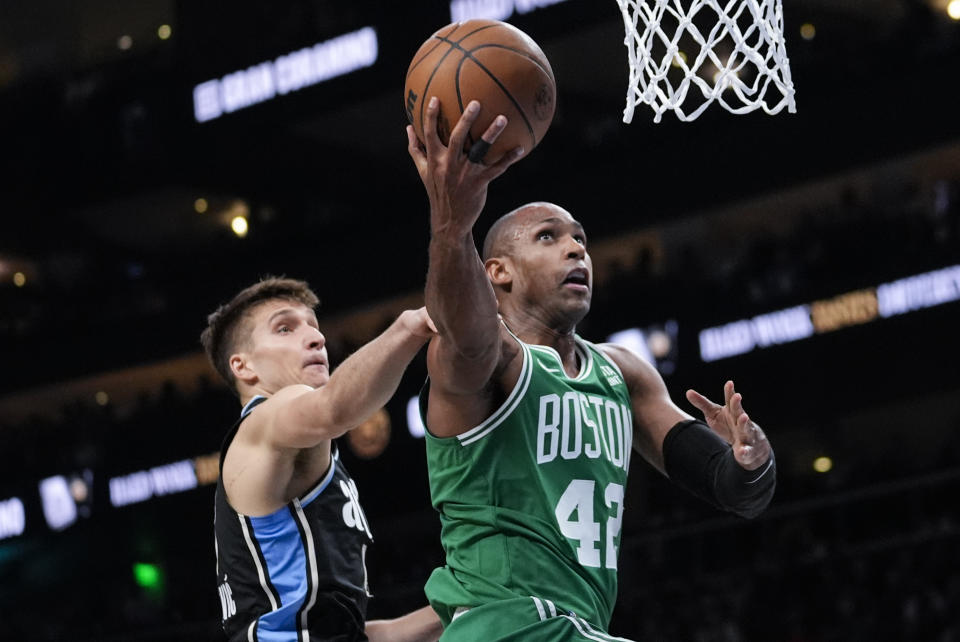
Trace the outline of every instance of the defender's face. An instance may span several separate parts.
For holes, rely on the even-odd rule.
[[[256,306],[251,312],[252,326],[248,354],[250,368],[256,373],[260,386],[273,393],[284,387],[296,384],[305,384],[316,388],[325,384],[329,379],[329,367],[324,335],[319,331],[317,317],[312,309],[300,303],[284,300],[269,300]]]
[[[575,323],[584,317],[589,310],[592,294],[592,260],[586,248],[586,236],[581,224],[562,208],[544,204],[521,214],[523,218],[514,230],[515,263],[517,271],[514,284],[529,304],[542,306],[549,310],[553,310]]]

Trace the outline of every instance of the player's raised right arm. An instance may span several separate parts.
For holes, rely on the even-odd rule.
[[[274,395],[275,413],[273,421],[268,423],[269,435],[273,445],[283,448],[309,448],[326,439],[336,438],[358,425],[387,403],[395,392],[408,365],[433,334],[432,323],[424,308],[404,311],[385,331],[350,355],[332,374],[326,384],[315,389],[300,385],[287,387]]]
[[[428,195],[430,206],[431,237],[426,292],[426,306],[438,330],[438,336],[431,347],[430,364],[431,376],[435,383],[454,393],[466,394],[477,391],[486,384],[498,362],[500,353],[500,327],[495,296],[477,252],[473,236],[473,228],[485,204],[488,185],[522,155],[522,149],[507,155],[496,164],[488,166],[470,160],[465,150],[467,135],[480,110],[476,101],[470,103],[451,133],[448,146],[444,146],[437,134],[439,104],[435,97],[428,102],[423,147],[408,126],[408,150],[415,163]],[[499,115],[476,144],[482,146],[492,144],[506,125],[506,119]]]

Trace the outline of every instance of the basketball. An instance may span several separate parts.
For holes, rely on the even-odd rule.
[[[482,160],[486,165],[496,163],[504,154],[520,146],[525,156],[540,142],[550,126],[555,111],[556,85],[551,67],[544,53],[532,38],[512,25],[494,20],[473,19],[447,25],[428,38],[414,55],[407,72],[404,93],[405,110],[419,140],[423,142],[426,105],[432,96],[439,98],[438,135],[444,144],[448,143],[450,132],[471,100],[479,100],[481,111],[468,136],[467,147],[478,141],[497,115],[503,114],[508,120],[508,125]]]

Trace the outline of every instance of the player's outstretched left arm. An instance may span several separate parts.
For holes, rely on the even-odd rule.
[[[365,632],[371,642],[434,642],[439,639],[443,631],[439,618],[431,606],[427,606],[400,617],[387,620],[373,620],[366,623]]]
[[[717,404],[692,389],[686,392],[687,399],[703,413],[705,421],[709,427],[731,445],[734,459],[744,470],[753,471],[769,464],[772,459],[772,449],[762,429],[749,418],[742,405],[742,395],[735,391],[734,381],[727,381],[724,386],[724,405]]]
[[[732,380],[724,384],[724,405],[717,404],[694,390],[687,390],[687,399],[703,413],[705,422],[691,421],[680,423],[669,432],[663,443],[664,462],[668,474],[674,482],[720,508],[748,518],[756,517],[767,508],[775,490],[776,482],[776,468],[773,450],[762,429],[752,421],[743,408],[741,394],[736,392]]]
[[[603,349],[620,367],[631,395],[634,419],[634,447],[644,458],[678,485],[718,508],[748,518],[758,516],[768,505],[775,490],[776,468],[772,447],[760,427],[752,421],[743,409],[741,395],[735,391],[732,380],[724,386],[725,405],[716,404],[694,390],[687,391],[687,399],[704,414],[704,421],[696,420],[673,404],[660,375],[653,367],[630,350],[607,343]]]

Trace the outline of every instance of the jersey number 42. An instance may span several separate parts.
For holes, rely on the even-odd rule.
[[[620,532],[623,513],[624,489],[622,485],[610,482],[603,491],[603,497],[606,507],[612,511],[612,515],[607,517],[605,525],[605,553],[603,563],[601,559],[601,551],[597,545],[601,539],[601,523],[595,520],[594,513],[596,481],[592,480],[574,479],[569,484],[556,505],[555,514],[561,532],[565,537],[577,541],[579,545],[576,550],[579,563],[585,567],[616,569],[618,556],[617,539]]]

